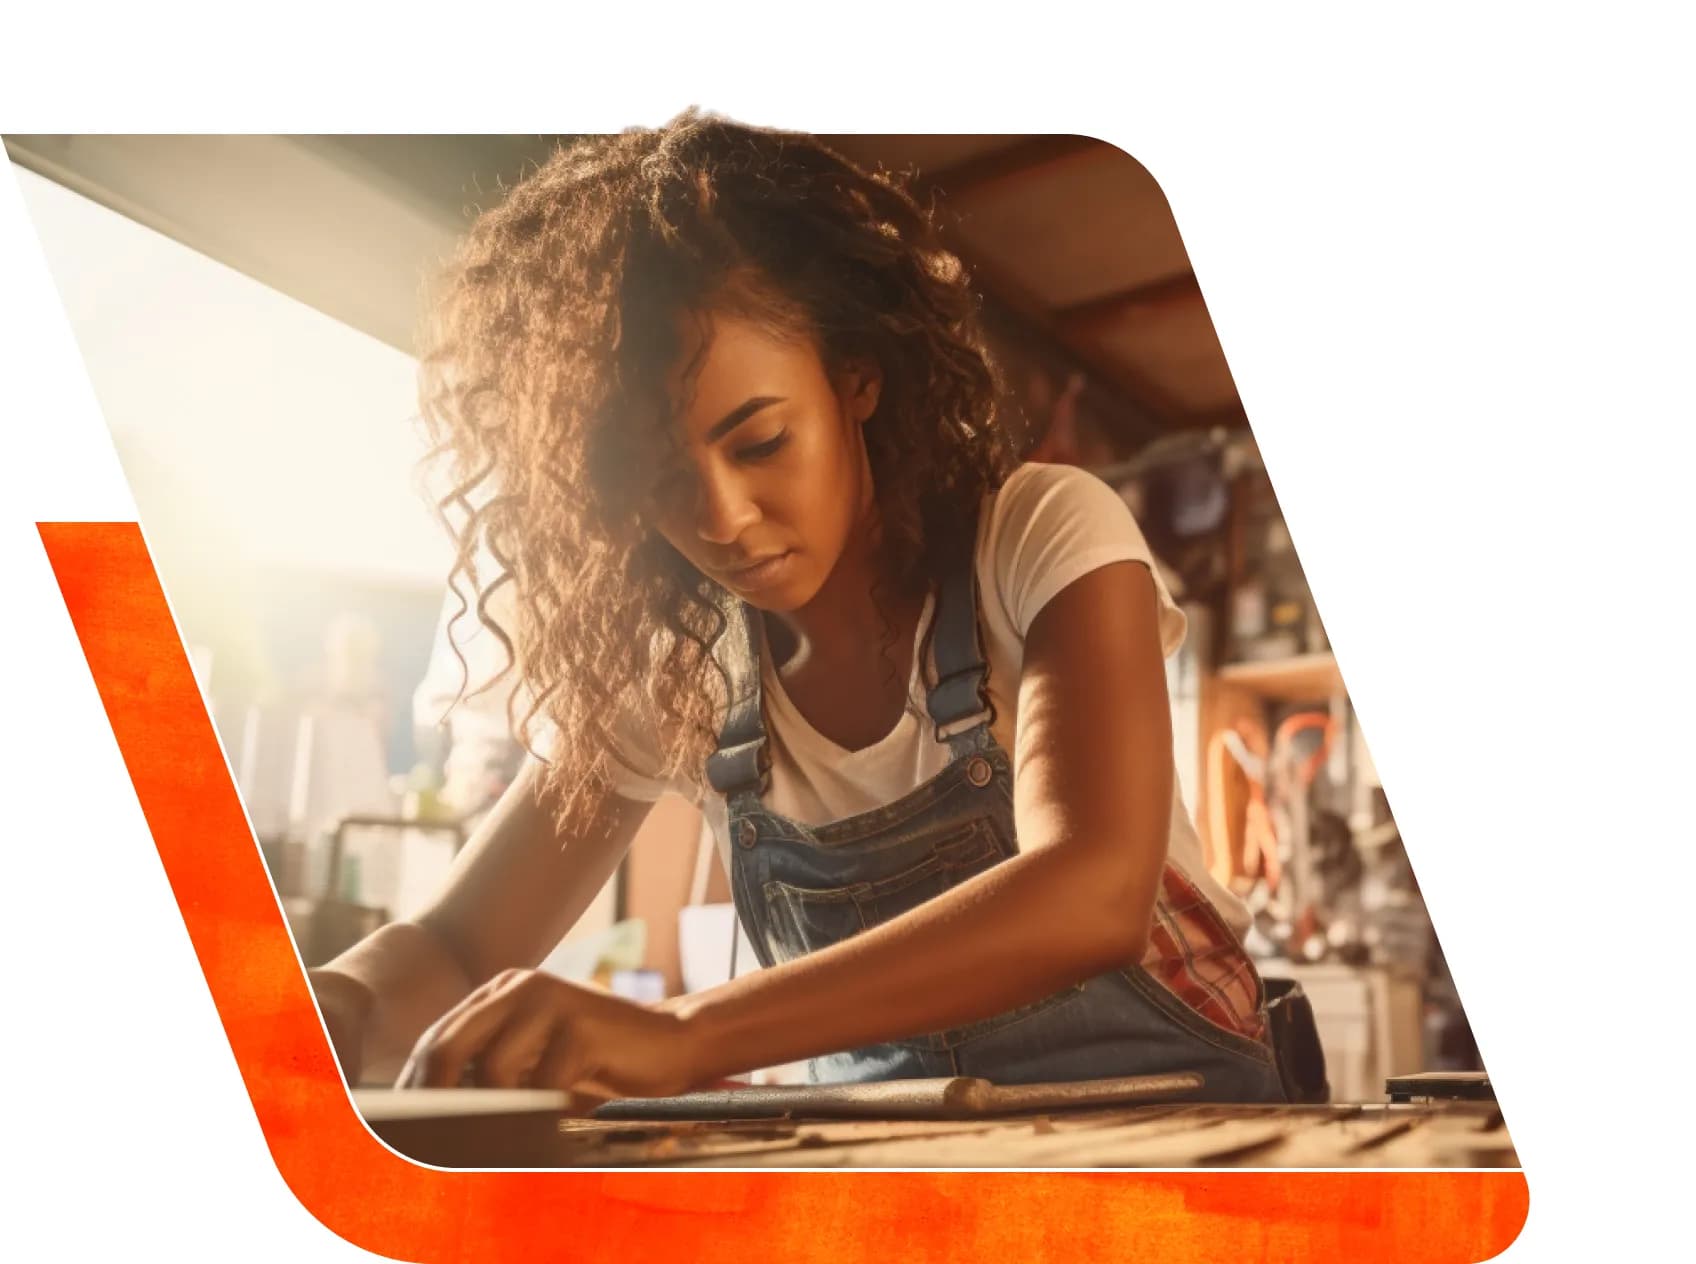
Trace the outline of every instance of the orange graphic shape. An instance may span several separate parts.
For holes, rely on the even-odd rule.
[[[371,1252],[417,1261],[495,1261],[557,1256],[582,1261],[664,1259],[741,1264],[754,1257],[823,1264],[857,1256],[916,1261],[988,1258],[1055,1260],[1125,1249],[1166,1264],[1273,1259],[1475,1262],[1498,1254],[1517,1236],[1528,1212],[1528,1188],[1521,1172],[876,1173],[872,1172],[445,1172],[419,1166],[382,1147],[353,1111],[137,523],[43,523],[38,529],[273,1159],[296,1198],[334,1233]]]

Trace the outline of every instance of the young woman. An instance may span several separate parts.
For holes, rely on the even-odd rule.
[[[1135,522],[1112,489],[1073,467],[1017,464],[996,410],[998,380],[979,336],[969,283],[919,206],[890,178],[866,174],[807,136],[746,128],[690,112],[665,127],[594,139],[564,150],[479,219],[447,277],[425,356],[424,408],[456,470],[460,577],[485,548],[502,571],[470,575],[484,614],[499,600],[540,732],[539,750],[463,852],[446,891],[417,922],[389,925],[312,976],[349,1079],[406,1061],[403,1084],[547,1086],[595,1096],[676,1094],[749,1069],[807,1058],[826,1081],[968,1074],[1010,1084],[1196,1069],[1211,1100],[1283,1101],[1259,976],[1240,945],[1244,909],[1209,879],[1176,786],[1163,662],[1185,631]],[[645,1006],[533,971],[613,871],[650,802],[669,790],[697,800],[714,828],[742,922],[766,968],[703,993]]]

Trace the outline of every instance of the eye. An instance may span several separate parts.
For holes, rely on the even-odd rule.
[[[790,436],[786,428],[768,440],[739,449],[736,453],[737,460],[747,462],[756,462],[769,458],[786,445]]]

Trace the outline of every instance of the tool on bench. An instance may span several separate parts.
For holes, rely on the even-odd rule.
[[[1386,1078],[1386,1091],[1391,1103],[1405,1103],[1417,1098],[1436,1100],[1496,1100],[1487,1072],[1477,1071],[1429,1071]]]
[[[1024,1085],[998,1085],[974,1076],[836,1084],[751,1086],[735,1089],[702,1091],[673,1097],[616,1099],[595,1109],[595,1118],[617,1120],[710,1120],[805,1117],[816,1118],[949,1119],[1085,1107],[1134,1104],[1191,1097],[1205,1086],[1204,1076],[1193,1071],[1164,1074]]]

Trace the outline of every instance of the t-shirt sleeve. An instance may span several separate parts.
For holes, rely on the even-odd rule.
[[[664,776],[657,733],[654,724],[644,721],[631,706],[621,706],[616,713],[612,730],[619,751],[608,758],[608,767],[614,791],[622,797],[643,802],[654,802],[667,792],[693,796],[690,789]]]
[[[1014,472],[996,495],[990,509],[985,542],[997,592],[1010,620],[1022,640],[1044,605],[1067,586],[1092,570],[1120,561],[1141,561],[1151,572],[1159,605],[1159,627],[1163,653],[1170,657],[1183,643],[1187,620],[1169,592],[1144,535],[1126,503],[1113,488],[1085,470],[1072,466],[1028,463]]]
[[[614,794],[630,800],[653,803],[668,792],[693,798],[694,789],[664,776],[657,735],[653,725],[644,721],[638,709],[630,705],[621,705],[615,709],[611,728],[618,750],[607,755],[606,767]],[[558,727],[549,719],[539,714],[534,723],[536,750],[552,759],[558,744]]]

